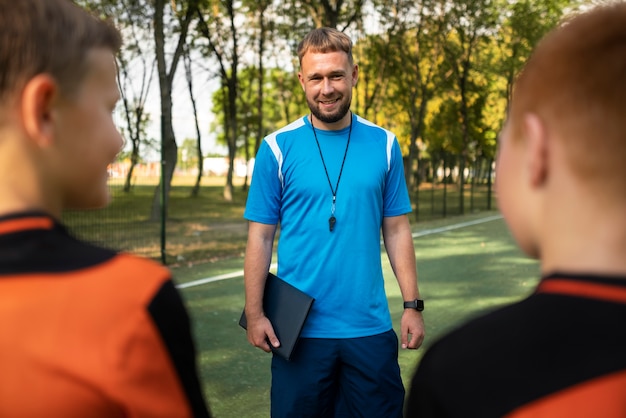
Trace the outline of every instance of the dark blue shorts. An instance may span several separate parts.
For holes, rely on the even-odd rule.
[[[271,418],[318,418],[346,417],[401,418],[405,393],[400,374],[398,362],[398,341],[395,331],[391,330],[382,334],[368,337],[345,339],[331,339],[305,338],[300,340],[291,361],[287,361],[274,354],[272,361]]]

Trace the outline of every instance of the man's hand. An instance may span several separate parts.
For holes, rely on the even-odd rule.
[[[416,349],[420,347],[423,342],[425,333],[424,328],[424,323],[422,313],[414,309],[405,309],[401,319],[401,347],[404,349]]]
[[[268,318],[263,315],[253,318],[247,318],[247,337],[250,344],[261,349],[266,352],[272,352],[269,343],[271,343],[274,348],[280,347],[280,343]]]

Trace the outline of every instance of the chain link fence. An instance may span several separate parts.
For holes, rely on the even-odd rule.
[[[225,202],[223,195],[225,181],[224,177],[209,173],[202,177],[200,192],[196,198],[190,195],[196,176],[193,172],[175,172],[169,199],[167,220],[150,218],[159,180],[159,164],[136,167],[129,189],[125,190],[126,179],[123,173],[112,173],[109,184],[112,201],[106,208],[94,210],[64,212],[63,220],[73,234],[94,243],[118,250],[126,251],[164,262],[169,265],[192,264],[242,256],[245,251],[247,224],[243,218],[246,196],[245,177],[235,177],[232,202]],[[458,183],[458,173],[451,169],[434,168],[419,185],[410,191],[413,204],[412,223],[468,213],[496,209],[495,197],[492,188],[492,170],[481,170],[479,176],[469,168],[465,173],[467,180],[463,188],[463,201],[461,201]]]

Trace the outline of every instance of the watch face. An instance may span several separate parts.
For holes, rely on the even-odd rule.
[[[423,311],[424,309],[424,304],[423,300],[422,300],[417,299],[412,301],[404,302],[404,308],[410,308],[415,309],[419,311]]]

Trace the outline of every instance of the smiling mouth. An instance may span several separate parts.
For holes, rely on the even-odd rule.
[[[339,102],[340,99],[338,98],[336,99],[323,101],[321,100],[318,102],[322,105],[327,106],[332,105],[338,102]]]

